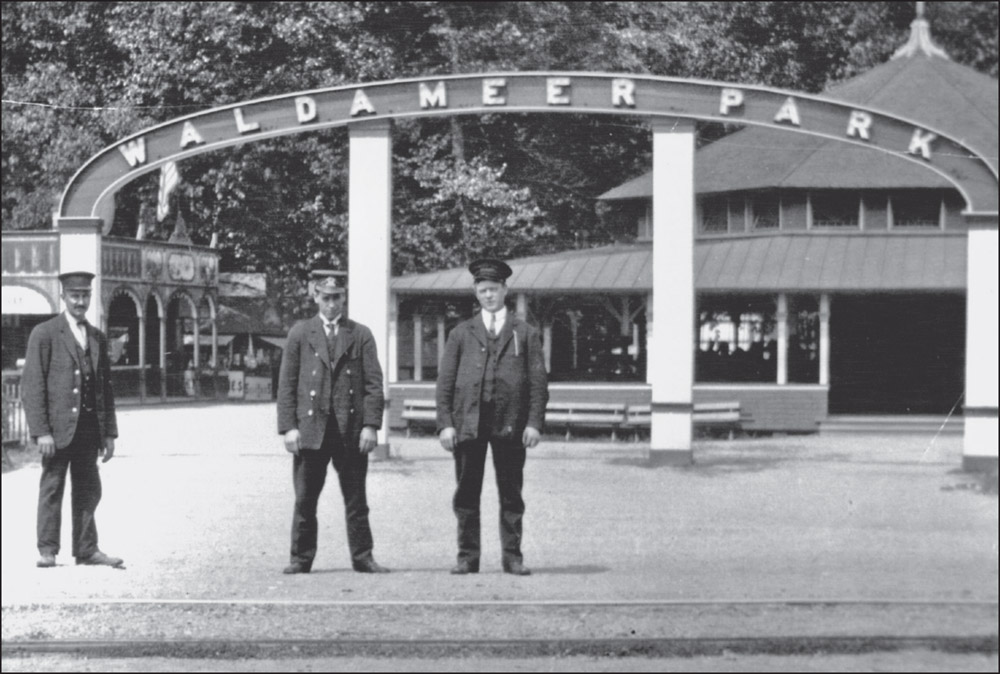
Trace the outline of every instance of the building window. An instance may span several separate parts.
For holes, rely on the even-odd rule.
[[[478,304],[474,298],[449,299],[435,300],[418,297],[400,300],[398,318],[397,347],[397,380],[402,381],[418,381],[417,370],[416,345],[420,343],[420,380],[431,381],[436,379],[438,371],[438,323],[443,317],[445,338],[457,324],[478,312]],[[418,322],[420,326],[419,340],[416,329]],[[513,311],[512,307],[508,306],[508,311]]]
[[[728,200],[724,197],[706,197],[701,200],[701,232],[708,234],[723,234],[728,232],[728,217],[729,213]]]
[[[943,201],[939,194],[914,191],[893,195],[889,199],[890,227],[926,227],[941,228]]]
[[[755,231],[758,230],[779,229],[780,225],[780,202],[777,195],[755,195],[751,202],[751,229]]]
[[[776,382],[776,361],[775,304],[773,298],[768,296],[736,297],[701,297],[698,301],[698,329],[695,360],[695,378],[697,382]]]
[[[810,295],[793,295],[789,297],[788,322],[788,383],[819,383],[819,321],[818,298]]]
[[[630,319],[625,326],[622,322],[620,297],[609,298],[610,303],[576,297],[548,297],[535,303],[544,323],[551,325],[551,360],[550,381],[610,382],[643,381],[645,377],[645,311],[639,308],[644,306],[642,298],[633,296],[628,303]]]
[[[811,216],[809,227],[842,227],[859,228],[861,205],[857,195],[840,191],[835,192],[828,192],[810,193],[808,203],[808,212]]]
[[[648,202],[637,218],[637,240],[642,241],[652,241],[652,204]]]

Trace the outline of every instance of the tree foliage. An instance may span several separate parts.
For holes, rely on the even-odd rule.
[[[906,39],[913,16],[912,2],[415,2],[8,2],[2,14],[3,160],[2,213],[3,229],[46,228],[68,178],[92,155],[124,136],[178,116],[237,101],[321,87],[432,74],[513,70],[556,70],[628,72],[756,83],[814,92],[885,61]],[[393,271],[421,271],[457,265],[476,255],[518,256],[610,241],[622,235],[612,221],[597,216],[595,197],[648,167],[649,134],[641,120],[565,115],[498,115],[398,123],[394,135]],[[184,160],[178,201],[195,242],[204,243],[217,233],[225,270],[265,272],[297,284],[309,267],[346,265],[347,149],[343,129],[267,141]],[[927,3],[934,37],[957,61],[997,76],[997,2]],[[167,238],[173,221],[155,222],[156,179],[151,174],[119,192],[113,234],[131,237],[142,220],[149,236]]]

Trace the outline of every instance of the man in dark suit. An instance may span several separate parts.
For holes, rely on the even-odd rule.
[[[318,270],[313,272],[312,293],[319,310],[315,317],[297,323],[289,332],[280,367],[278,391],[278,431],[283,437],[286,450],[294,455],[293,478],[296,497],[292,525],[290,564],[283,570],[286,574],[309,573],[312,567],[317,548],[317,504],[331,461],[337,473],[344,501],[349,546],[354,571],[366,573],[385,573],[389,570],[375,562],[366,493],[368,454],[375,448],[384,410],[383,380],[372,333],[367,327],[343,316],[346,289],[337,282],[342,273]]]
[[[524,566],[521,545],[524,503],[521,495],[526,448],[538,445],[548,398],[546,370],[539,331],[507,310],[504,302],[507,291],[506,280],[513,272],[504,261],[486,258],[472,262],[469,267],[474,280],[474,290],[482,309],[476,316],[461,323],[450,333],[439,372],[436,392],[438,432],[441,445],[454,456],[457,488],[452,502],[458,523],[458,558],[452,574],[461,575],[478,572],[480,559],[480,500],[487,446],[491,447],[500,501],[500,530],[504,572],[516,575],[530,575],[530,570]]]
[[[37,442],[42,458],[42,465],[37,520],[37,543],[40,554],[37,566],[43,568],[55,567],[60,545],[62,502],[68,470],[72,480],[72,551],[77,564],[122,567],[123,560],[100,552],[94,514],[103,492],[96,458],[102,456],[105,463],[113,457],[117,432],[115,405],[111,382],[107,337],[87,322],[85,317],[91,301],[91,283],[95,275],[86,271],[60,274],[61,296],[66,306],[65,312],[36,326],[30,333],[22,379],[22,398],[32,438]]]

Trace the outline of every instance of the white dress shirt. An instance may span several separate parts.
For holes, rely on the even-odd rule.
[[[341,319],[342,315],[338,315],[332,320],[327,321],[326,317],[321,315],[321,318],[323,322],[326,335],[329,339],[332,330],[332,336],[337,336],[339,328],[339,323]]]
[[[504,306],[495,313],[495,334],[499,335],[506,321],[508,311],[506,306]],[[484,309],[482,311],[482,318],[487,331],[489,333],[492,313]]]
[[[63,313],[79,346],[85,350],[87,347],[87,336],[85,326],[85,320],[83,325],[79,325],[74,317],[67,312]]]

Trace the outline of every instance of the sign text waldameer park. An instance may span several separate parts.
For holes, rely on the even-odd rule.
[[[58,212],[60,218],[97,217],[114,209],[109,202],[123,185],[165,163],[236,144],[369,120],[503,112],[561,112],[670,117],[761,125],[859,144],[919,162],[948,179],[964,196],[969,214],[997,212],[996,175],[979,150],[939,132],[903,118],[821,97],[763,87],[658,77],[568,73],[502,73],[482,75],[461,75],[336,87],[276,96],[216,108],[179,118],[133,135],[97,154],[75,175],[66,190]]]

